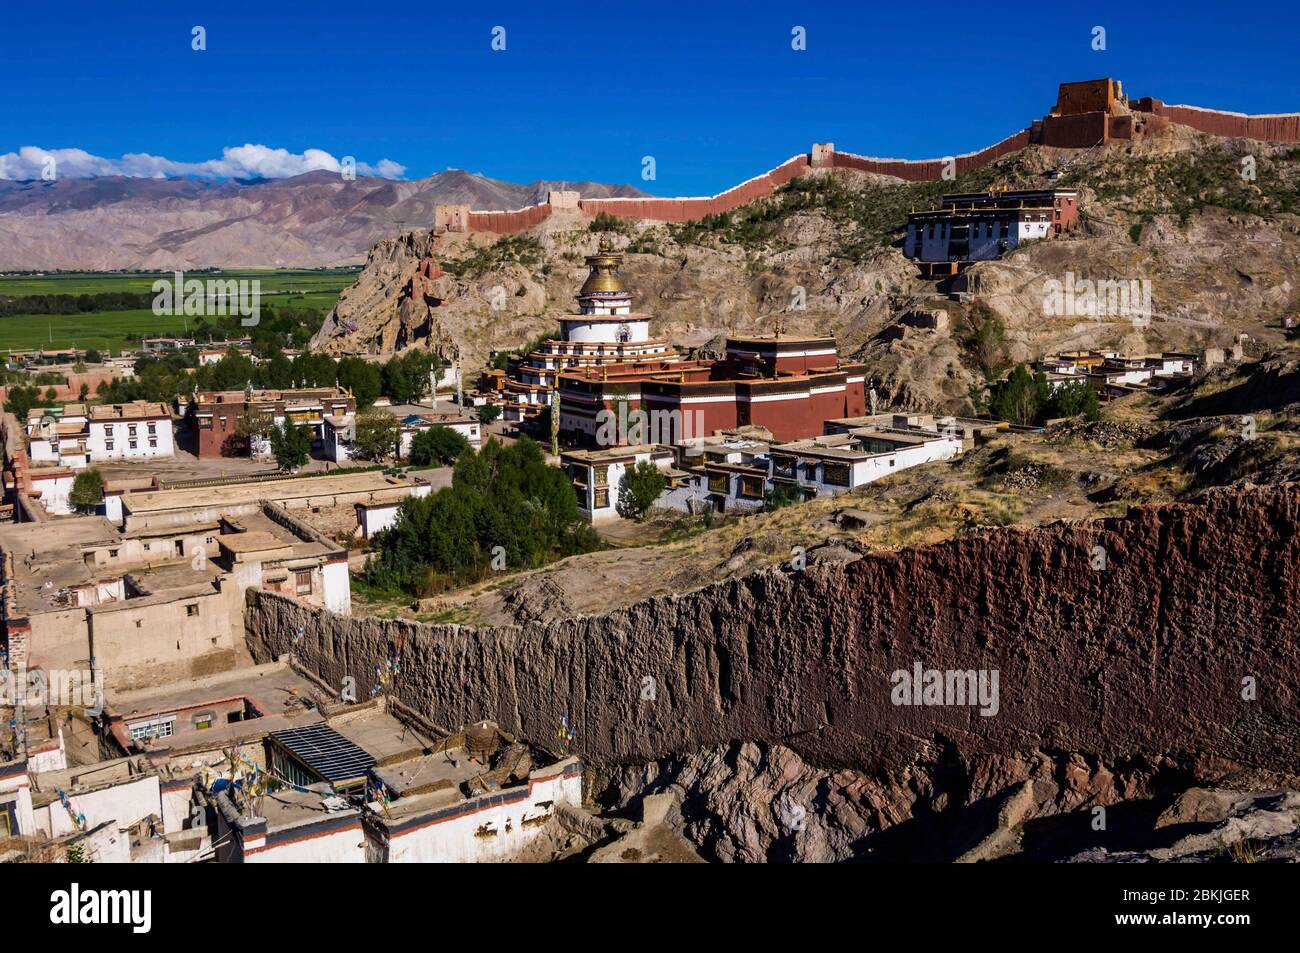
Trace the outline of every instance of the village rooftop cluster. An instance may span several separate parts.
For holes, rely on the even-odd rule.
[[[904,471],[955,459],[1011,425],[1001,420],[904,412],[884,408],[863,364],[842,357],[834,337],[812,334],[731,334],[714,354],[687,353],[653,331],[619,276],[623,255],[602,239],[572,313],[559,317],[559,334],[464,386],[458,361],[410,405],[382,399],[363,412],[388,414],[396,435],[389,458],[370,466],[360,459],[358,399],[342,386],[193,390],[172,402],[95,402],[88,393],[134,370],[130,357],[117,356],[67,376],[42,405],[0,419],[5,500],[0,515],[0,668],[45,697],[15,699],[0,731],[0,860],[83,857],[100,861],[345,862],[474,861],[537,857],[574,832],[599,827],[583,809],[583,767],[563,734],[552,750],[531,749],[489,720],[436,728],[394,701],[389,688],[403,670],[399,652],[382,671],[356,673],[352,685],[325,685],[288,655],[254,659],[244,621],[250,592],[270,592],[311,613],[352,614],[354,577],[368,566],[370,542],[400,522],[404,509],[452,484],[452,467],[408,465],[419,435],[452,430],[471,450],[531,433],[570,481],[581,517],[600,526],[620,519],[620,495],[634,469],[648,466],[663,478],[654,508],[671,514],[741,514],[848,492]],[[903,250],[926,277],[943,283],[1028,241],[1051,240],[1078,222],[1078,192],[1066,189],[1011,191],[944,195],[939,209],[911,214]],[[1178,385],[1224,353],[1127,355],[1092,351],[1044,356],[1035,365],[1051,390],[1084,383],[1106,399]],[[1089,115],[1122,132],[1129,113],[1118,88],[1063,92],[1055,117]],[[273,465],[270,429],[302,428],[312,444],[308,464],[288,473]],[[67,356],[44,352],[11,357],[11,370],[35,375]],[[78,479],[93,471],[102,475],[102,492],[89,503],[77,496]],[[194,347],[187,339],[148,339],[147,355]],[[239,341],[198,355],[201,364],[251,350]],[[95,694],[71,704],[59,692],[73,682]],[[438,400],[437,387],[455,388],[456,402]],[[1039,136],[1065,128],[1048,120]]]

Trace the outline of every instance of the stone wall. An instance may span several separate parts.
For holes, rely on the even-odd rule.
[[[556,731],[566,711],[577,731],[573,752],[594,765],[635,764],[741,740],[780,743],[817,765],[902,772],[939,746],[994,772],[1001,759],[1032,751],[1077,753],[1095,764],[1190,763],[1207,773],[1233,763],[1294,773],[1300,738],[1300,642],[1296,637],[1300,564],[1300,487],[1210,492],[1200,503],[1137,507],[1125,519],[971,533],[935,546],[866,555],[846,563],[812,558],[806,570],[775,569],[595,616],[526,627],[478,628],[332,616],[267,593],[249,591],[246,619],[250,647],[260,662],[291,650],[301,664],[335,687],[352,674],[363,697],[388,656],[401,653],[395,698],[447,730],[487,717],[530,742],[556,750]],[[970,706],[914,707],[891,704],[891,673],[919,664],[928,669],[997,670],[999,711],[987,718]]]

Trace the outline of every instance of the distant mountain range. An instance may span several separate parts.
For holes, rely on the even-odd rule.
[[[21,182],[0,179],[0,270],[166,270],[205,267],[326,267],[361,263],[374,242],[403,230],[432,226],[435,203],[469,203],[476,210],[514,209],[542,200],[548,189],[577,190],[585,197],[637,197],[645,194],[630,186],[583,182],[506,183],[460,171],[443,172],[421,180],[401,181],[361,177],[349,182],[332,172],[317,171],[286,179],[243,182],[110,177]]]

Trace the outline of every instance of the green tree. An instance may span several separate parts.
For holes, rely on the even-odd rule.
[[[561,470],[547,465],[539,445],[523,438],[507,447],[490,440],[480,453],[463,452],[455,465],[452,485],[427,496],[404,500],[393,527],[375,536],[375,554],[364,578],[373,587],[425,595],[476,580],[502,568],[537,567],[557,558],[598,548],[601,540],[580,515],[570,482]]]
[[[337,379],[337,367],[333,359],[326,355],[309,352],[303,352],[291,362],[291,376],[294,384],[315,387],[334,386]]]
[[[385,364],[382,377],[384,394],[395,404],[404,404],[411,402],[414,387],[404,366],[401,361],[395,359]]]
[[[94,348],[91,348],[86,351],[84,357],[87,364],[98,364],[103,362],[103,357],[100,351]]]
[[[1050,399],[1050,389],[1044,373],[1031,373],[1024,364],[1019,364],[1004,382],[996,388],[990,402],[990,409],[993,414],[1014,424],[1027,425],[1034,423],[1048,406]]]
[[[286,419],[281,426],[272,428],[270,432],[271,449],[280,468],[287,471],[295,471],[305,465],[308,460],[313,437],[310,427],[294,425]]]
[[[971,355],[986,381],[995,380],[1006,368],[1006,332],[1001,320],[985,306],[978,305],[967,315],[960,341]]]
[[[280,389],[288,389],[294,385],[293,370],[292,362],[277,348],[274,353],[265,362],[258,366],[258,375],[256,383],[265,388]]]
[[[436,426],[419,431],[413,437],[409,453],[409,462],[416,466],[447,466],[455,464],[463,454],[472,449],[468,439],[462,434],[448,427]]]
[[[69,498],[70,502],[80,510],[85,511],[93,509],[103,502],[104,496],[104,482],[99,469],[92,467],[82,471],[75,477]]]
[[[394,415],[381,410],[371,409],[355,416],[353,447],[358,454],[367,459],[378,460],[388,456],[397,454],[402,430],[401,423]]]
[[[650,508],[667,487],[667,479],[661,470],[652,463],[643,460],[624,472],[620,489],[617,511],[624,517],[640,521],[644,519]]]
[[[350,389],[359,410],[371,406],[382,391],[382,373],[380,367],[375,364],[354,356],[343,357],[338,363],[337,374],[339,385],[344,388]]]
[[[477,408],[477,416],[481,424],[486,425],[491,423],[501,415],[502,411],[501,405],[490,404],[486,404]]]
[[[1076,381],[1060,386],[1052,396],[1049,413],[1053,417],[1072,417],[1081,416],[1089,420],[1097,420],[1100,416],[1100,403],[1097,391],[1088,381]]]
[[[607,212],[602,211],[595,216],[589,226],[589,232],[617,232],[621,233],[630,231],[630,226],[628,222]]]
[[[245,453],[252,449],[252,441],[267,438],[275,429],[274,419],[271,414],[261,410],[255,410],[240,416],[235,423],[234,436],[240,445],[239,452]],[[193,408],[195,404],[188,405]]]
[[[21,423],[25,423],[30,410],[40,405],[41,397],[40,391],[34,386],[16,385],[8,389],[4,408],[15,415]]]

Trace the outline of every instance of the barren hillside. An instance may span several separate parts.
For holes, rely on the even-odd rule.
[[[972,345],[973,326],[993,316],[1003,332],[997,363],[1030,359],[1052,350],[1097,347],[1144,351],[1230,344],[1241,333],[1275,344],[1281,317],[1300,308],[1299,148],[1201,134],[1168,124],[1146,138],[1079,153],[1033,146],[952,182],[913,183],[855,172],[815,171],[736,213],[686,226],[621,223],[614,243],[628,253],[623,273],[641,309],[654,315],[655,330],[693,347],[732,331],[771,329],[779,317],[788,331],[834,333],[844,354],[866,361],[878,389],[895,407],[963,411],[989,368]],[[347,291],[315,339],[316,346],[338,353],[384,352],[413,346],[462,351],[471,366],[494,350],[516,347],[555,327],[554,316],[568,310],[584,275],[583,259],[599,242],[589,218],[562,212],[519,236],[412,233],[376,245],[355,287]],[[979,290],[973,302],[956,301],[951,288],[920,279],[899,248],[908,210],[934,206],[944,191],[983,188],[992,182],[1017,187],[1071,186],[1081,188],[1081,226],[1067,236],[1030,245],[970,270]],[[1152,320],[1053,314],[1045,305],[1050,280],[1065,283],[1069,277],[1149,281]],[[410,285],[412,275],[436,261],[447,273],[435,281]],[[1246,156],[1254,162],[1253,179],[1241,175]]]
[[[594,197],[641,195],[631,187],[588,183],[506,183],[459,171],[442,172],[422,180],[400,181],[363,177],[346,182],[338,174],[320,171],[280,180],[249,183],[143,179],[117,176],[78,180],[0,182],[0,270],[163,270],[214,267],[328,267],[360,263],[373,243],[404,228],[431,225],[436,203],[469,203],[481,209],[511,209],[540,200],[550,188],[569,188]]]

